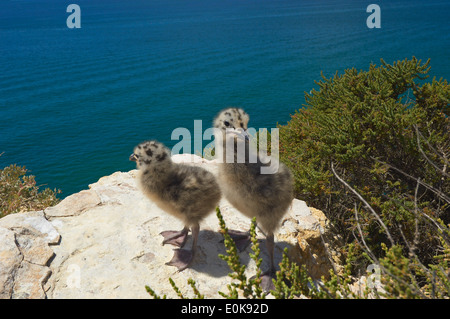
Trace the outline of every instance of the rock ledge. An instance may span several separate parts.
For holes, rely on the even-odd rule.
[[[13,214],[0,219],[0,298],[149,298],[143,286],[148,285],[160,295],[166,294],[168,298],[177,298],[168,280],[170,276],[186,296],[193,294],[187,283],[188,278],[193,278],[205,298],[220,298],[217,291],[226,291],[226,286],[231,280],[227,275],[230,271],[226,263],[219,258],[218,254],[225,254],[217,218],[213,212],[201,225],[198,253],[191,267],[180,273],[176,272],[176,268],[164,265],[172,256],[172,246],[161,246],[162,238],[159,234],[162,230],[181,229],[183,225],[179,221],[160,210],[156,205],[142,195],[136,184],[136,169],[129,172],[118,172],[102,178],[85,190],[68,197],[55,206],[42,211]],[[280,262],[283,248],[288,247],[290,256],[299,262],[306,264],[312,275],[317,277],[328,274],[331,264],[319,237],[327,234],[327,221],[322,212],[308,207],[305,202],[295,199],[283,221],[276,239],[275,262]],[[251,222],[234,209],[226,200],[221,199],[220,208],[228,227],[244,230],[248,230]],[[173,160],[177,162],[189,162],[193,165],[200,165],[216,174],[217,164],[194,155],[173,155]],[[251,250],[247,248],[240,256],[250,275],[256,273],[255,265],[248,255]],[[263,258],[262,269],[268,268],[263,235],[258,232]],[[185,247],[190,247],[190,240]]]

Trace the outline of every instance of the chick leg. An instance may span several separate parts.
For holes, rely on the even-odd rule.
[[[179,272],[183,271],[184,270],[189,266],[193,259],[195,255],[197,247],[197,243],[199,232],[199,224],[195,224],[197,225],[192,226],[191,230],[192,232],[193,241],[191,250],[179,249],[174,250],[174,255],[171,261],[167,262],[166,265],[174,266],[177,267]]]
[[[164,238],[162,245],[166,245],[164,244],[170,244],[179,247],[183,247],[187,241],[187,237],[189,230],[186,226],[180,231],[164,231],[160,233]]]
[[[276,274],[274,262],[274,234],[270,234],[266,236],[266,248],[267,248],[270,260],[270,267],[268,271],[264,272],[261,276],[261,286],[265,292],[268,292],[275,289],[272,279],[276,278]]]
[[[241,252],[247,248],[247,247],[251,242],[251,240],[250,231],[244,232],[236,230],[228,230],[228,233],[235,243],[238,250]]]

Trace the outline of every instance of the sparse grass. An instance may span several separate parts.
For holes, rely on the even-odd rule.
[[[239,297],[239,292],[241,293],[242,297],[252,299],[260,299],[265,297],[260,286],[261,280],[261,271],[260,267],[262,260],[260,257],[260,250],[258,241],[256,237],[256,218],[253,218],[250,231],[253,253],[250,254],[250,258],[256,262],[257,272],[255,276],[251,278],[247,278],[246,273],[245,275],[246,266],[241,264],[236,246],[229,234],[219,208],[217,206],[216,212],[224,239],[224,244],[227,250],[227,255],[218,255],[222,260],[226,261],[232,272],[227,275],[235,281],[228,285],[227,284],[228,294],[221,292],[218,293],[223,297],[231,299],[235,299]]]
[[[286,247],[274,281],[275,290],[269,292],[277,299],[307,298],[312,299],[352,299],[385,298],[392,299],[405,298],[409,299],[414,298],[429,299],[450,297],[450,247],[449,243],[450,229],[437,220],[438,229],[437,235],[442,244],[443,250],[436,258],[439,263],[426,267],[415,257],[407,258],[402,255],[402,247],[396,246],[388,248],[384,245],[385,257],[378,259],[372,259],[373,254],[370,250],[364,253],[365,258],[376,268],[380,270],[377,277],[369,271],[363,274],[372,284],[364,284],[359,291],[355,287],[356,278],[352,274],[352,269],[356,260],[355,245],[351,244],[346,247],[346,259],[343,272],[339,275],[330,269],[330,279],[313,280],[304,266],[290,261]],[[253,219],[251,235],[253,252],[249,255],[256,263],[258,269],[255,277],[248,279],[245,273],[246,267],[242,265],[234,242],[229,236],[222,215],[217,207],[217,214],[220,226],[220,231],[224,236],[227,255],[219,255],[220,258],[226,261],[231,271],[228,276],[232,278],[233,282],[227,286],[228,294],[218,290],[218,295],[228,299],[245,298],[250,299],[263,299],[267,296],[260,288],[260,272],[261,259],[259,255],[259,247],[255,230],[256,224]],[[190,277],[187,282],[191,286],[195,299],[201,299],[205,297],[198,289],[194,280]],[[182,299],[187,298],[179,289],[173,279],[169,278],[170,283],[177,296]],[[145,286],[147,292],[155,299],[161,298],[150,286]],[[164,295],[164,299],[168,296]]]
[[[450,220],[450,85],[443,79],[426,82],[430,61],[424,63],[414,57],[389,64],[382,60],[380,65],[371,64],[368,71],[349,69],[342,74],[316,82],[319,88],[305,95],[306,106],[295,113],[288,124],[280,127],[280,158],[292,171],[295,181],[296,197],[323,211],[330,221],[333,231],[347,243],[343,249],[346,261],[344,274],[338,275],[332,272],[330,280],[313,281],[303,266],[292,264],[284,254],[273,293],[276,298],[295,298],[301,296],[309,298],[449,298],[450,292],[450,234],[449,230]],[[253,283],[246,278],[237,254],[224,232],[228,256],[224,257],[232,271],[230,275],[235,281],[228,287],[229,293],[223,297],[264,297],[264,293],[256,296]],[[366,271],[371,264],[379,270],[379,290],[365,286],[358,295],[350,288],[358,276],[365,275],[370,278],[375,275]]]
[[[41,190],[40,186],[36,185],[35,177],[31,175],[27,175],[28,171],[25,167],[18,166],[14,164],[0,170],[0,217],[3,217],[9,214],[16,213],[23,211],[40,210],[50,206],[56,205],[59,201],[56,195],[60,193],[60,190],[52,190],[48,188]]]

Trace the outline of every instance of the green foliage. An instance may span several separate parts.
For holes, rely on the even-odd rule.
[[[337,274],[331,270],[329,280],[313,281],[305,267],[290,262],[285,251],[271,294],[278,298],[450,298],[450,175],[448,171],[450,154],[450,86],[445,79],[426,81],[430,62],[423,63],[414,57],[390,65],[381,60],[381,66],[371,65],[368,71],[347,70],[342,74],[316,82],[319,88],[306,94],[306,106],[293,115],[287,126],[280,126],[280,155],[283,162],[290,167],[295,179],[296,197],[305,200],[309,205],[322,209],[330,220],[334,231],[347,241],[342,253],[346,258],[343,272]],[[218,215],[228,255],[220,257],[230,265],[232,282],[228,287],[229,293],[220,295],[229,298],[262,298],[266,296],[258,292],[258,277],[247,279],[235,247],[218,210]],[[369,263],[379,269],[379,285],[375,287],[363,283],[359,292],[355,290],[356,279],[363,275],[369,278],[374,275],[365,272]],[[255,234],[251,234],[254,241],[252,258],[260,265],[259,251]]]
[[[388,248],[385,244],[381,244],[386,257],[374,260],[366,255],[368,261],[380,269],[378,287],[374,282],[372,286],[366,282],[358,293],[355,278],[352,274],[353,265],[357,258],[355,244],[349,244],[346,249],[346,259],[343,272],[339,275],[330,270],[330,279],[323,278],[319,281],[313,281],[307,272],[306,268],[289,261],[287,254],[287,249],[285,249],[275,283],[275,291],[270,292],[278,299],[288,299],[302,297],[310,299],[365,299],[369,298],[408,299],[450,299],[450,247],[449,243],[450,235],[449,228],[441,223],[438,237],[442,244],[441,253],[436,256],[438,263],[428,267],[424,266],[412,251],[409,258],[404,256],[403,247],[396,245]],[[370,273],[366,273],[366,279],[374,275]]]
[[[155,299],[161,299],[161,297],[149,286],[145,285],[145,290],[146,288],[147,293]],[[164,295],[162,299],[166,299],[166,295]],[[171,280],[171,278],[168,279]],[[172,280],[171,282],[173,282]]]
[[[196,282],[192,279],[188,279],[188,283],[191,287],[195,296],[196,299],[204,299],[204,295],[202,295],[196,286]]]
[[[274,281],[275,290],[269,292],[277,299],[307,298],[312,299],[333,299],[402,298],[450,298],[450,229],[439,220],[435,222],[438,229],[437,237],[442,242],[441,251],[436,257],[439,262],[426,268],[410,250],[412,258],[406,258],[402,253],[402,247],[395,245],[389,248],[383,243],[382,247],[386,255],[381,259],[372,259],[365,253],[363,254],[368,261],[381,269],[379,287],[375,287],[365,284],[362,291],[358,292],[351,287],[355,285],[355,278],[352,274],[352,269],[357,258],[357,252],[356,245],[352,244],[347,245],[345,253],[346,257],[344,271],[338,274],[331,270],[329,280],[322,277],[321,281],[313,280],[304,265],[299,265],[289,260],[286,247]],[[228,256],[218,255],[227,262],[232,272],[228,275],[234,280],[228,287],[228,294],[218,291],[219,296],[230,299],[242,298],[255,299],[263,299],[267,296],[262,291],[260,286],[261,264],[260,252],[256,233],[256,222],[252,220],[251,235],[253,253],[249,256],[255,261],[258,268],[256,276],[248,279],[245,274],[245,266],[241,264],[235,244],[228,234],[227,228],[219,209],[216,209]],[[195,281],[189,277],[188,282],[194,293],[194,298],[203,300],[204,296],[197,288]],[[168,279],[177,296],[182,299],[186,298],[171,278]],[[146,290],[154,299],[160,299],[161,297],[148,286],[144,286]],[[421,283],[416,279],[420,277]],[[162,298],[166,300],[166,294]]]
[[[21,167],[14,164],[0,170],[0,217],[2,217],[12,213],[16,213],[21,211],[40,210],[58,203],[59,201],[56,196],[61,191],[47,188],[41,191],[39,190],[39,186],[36,185],[35,177],[31,175],[26,175],[28,171],[25,167]]]
[[[191,278],[188,278],[188,283],[191,287],[193,291],[196,300],[197,299],[204,299],[204,295],[201,294],[196,286],[196,282]],[[180,299],[186,299],[185,297],[176,284],[173,280],[173,279],[169,277],[169,281],[172,287],[172,288]],[[161,298],[153,289],[146,285],[145,288],[148,294],[154,298],[155,299],[161,299]],[[162,299],[167,299],[167,295],[163,295]]]
[[[388,298],[427,299],[429,298],[434,299],[450,298],[450,229],[440,221],[437,221],[438,229],[437,236],[441,244],[440,251],[435,257],[437,263],[425,266],[411,248],[408,257],[404,256],[402,247],[396,245],[389,248],[382,244],[382,247],[385,252],[385,257],[379,260],[379,264],[382,268],[385,275],[382,277],[383,287],[386,292],[382,294],[383,297]]]
[[[408,242],[415,242],[417,255],[425,264],[432,263],[440,244],[434,235],[434,228],[422,218],[416,216],[425,214],[434,218],[441,218],[447,225],[450,221],[450,180],[448,171],[450,152],[450,122],[449,117],[450,85],[444,80],[425,82],[429,68],[429,61],[424,63],[412,57],[389,65],[381,59],[381,66],[371,64],[368,71],[358,71],[354,68],[328,79],[324,77],[317,84],[318,88],[306,94],[306,106],[294,114],[287,126],[280,126],[280,157],[292,170],[295,180],[296,197],[304,200],[310,205],[322,209],[340,235],[348,242],[354,242],[361,247],[361,235],[367,244],[376,257],[385,256],[380,243],[401,245],[405,254]],[[355,203],[358,203],[360,234],[357,230],[357,223],[354,215]],[[332,163],[340,176],[354,191],[339,181],[331,168]],[[364,205],[355,195],[356,191],[366,200]],[[373,212],[369,210],[367,204],[373,208]]]
[[[272,293],[276,299],[293,299],[302,295],[308,297],[319,295],[320,291],[316,288],[315,284],[311,278],[307,273],[306,267],[303,264],[301,267],[295,263],[289,261],[287,248],[285,248],[282,261],[280,264],[280,270],[276,274],[276,279],[274,283],[275,289]]]
[[[229,234],[219,208],[217,206],[216,212],[224,239],[224,243],[227,250],[227,255],[218,255],[222,260],[226,261],[232,271],[229,275],[235,281],[228,285],[227,286],[229,292],[226,294],[222,292],[218,293],[225,298],[234,299],[239,297],[239,291],[241,291],[244,298],[260,299],[265,297],[260,286],[261,280],[261,271],[260,267],[262,260],[260,257],[259,243],[256,237],[256,218],[253,217],[250,232],[253,252],[249,256],[255,261],[257,268],[257,275],[249,279],[245,274],[246,266],[241,264],[240,261],[236,246]]]

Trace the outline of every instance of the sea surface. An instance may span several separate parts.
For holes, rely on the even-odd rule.
[[[117,171],[126,171],[135,168],[128,158],[136,144],[147,139],[157,139],[171,147],[180,141],[170,139],[174,128],[184,127],[194,133],[194,120],[202,120],[202,131],[210,127],[213,117],[225,106],[241,106],[251,115],[250,126],[256,128],[275,128],[277,123],[286,124],[293,113],[305,104],[304,93],[317,87],[314,81],[321,79],[321,71],[327,78],[352,67],[366,71],[371,63],[380,64],[380,57],[389,63],[414,56],[425,61],[431,57],[430,75],[450,79],[450,0],[350,1],[312,0],[13,0],[0,0],[0,154],[0,168],[16,163],[27,167],[36,178],[39,186],[62,189],[61,198],[86,188],[101,177]],[[381,28],[368,29],[366,7],[372,3],[379,4],[381,11]],[[70,14],[66,9],[73,2],[81,8],[81,28],[68,29],[66,21]]]

